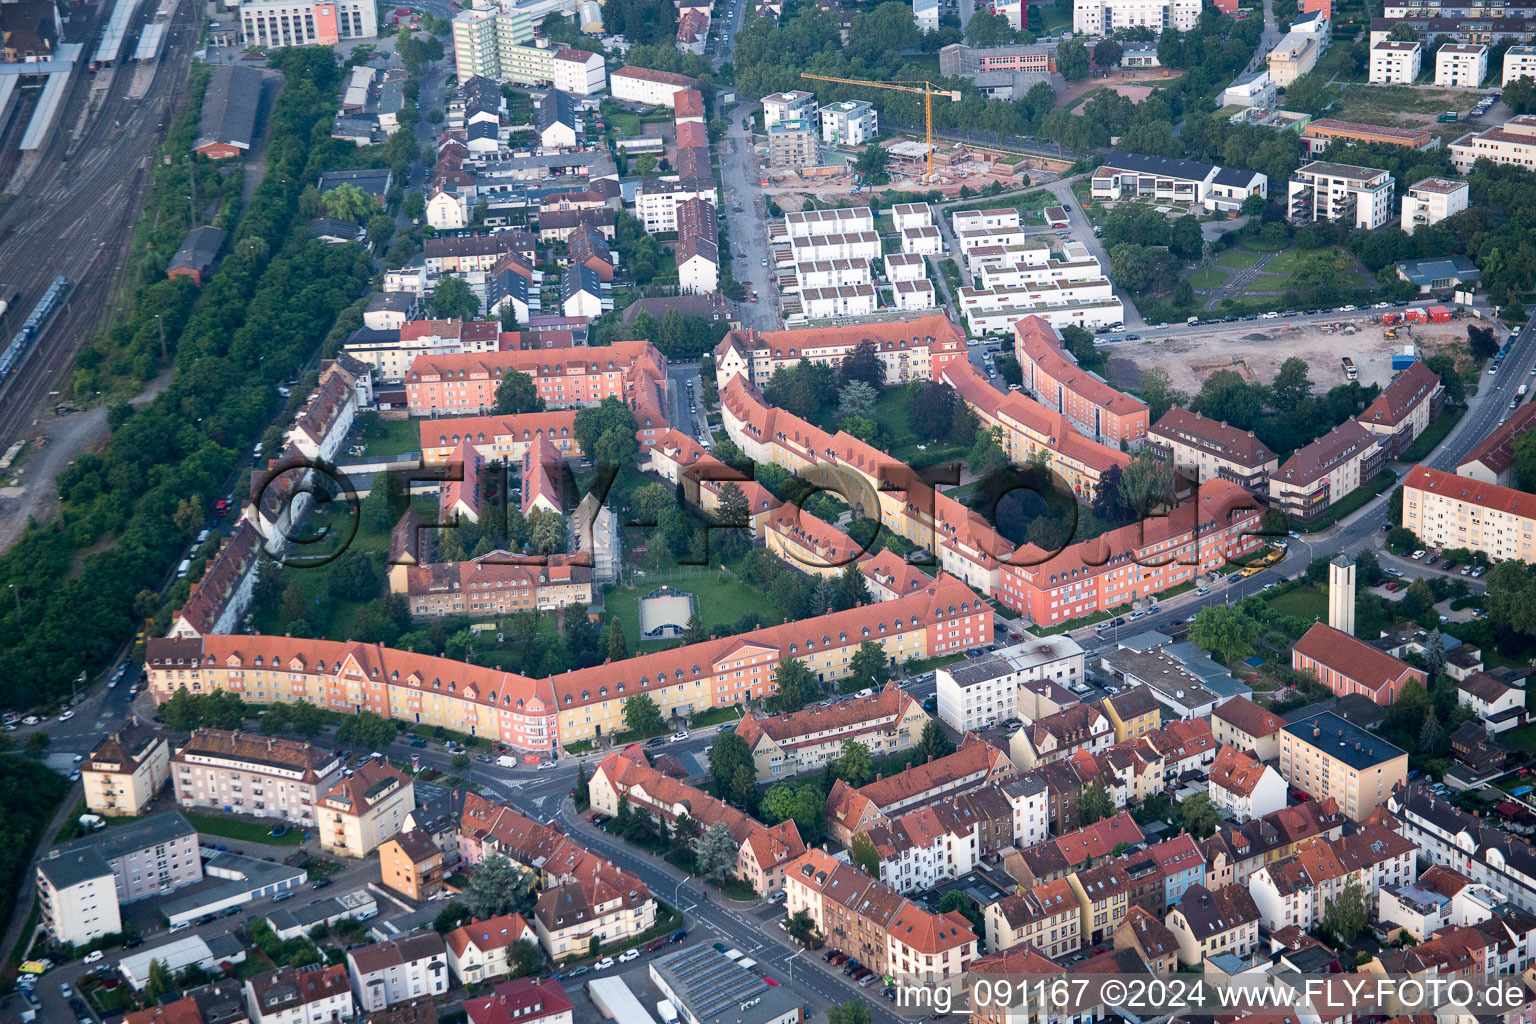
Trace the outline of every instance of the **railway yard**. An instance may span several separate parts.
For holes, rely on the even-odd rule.
[[[0,387],[0,445],[48,433],[53,414],[51,396],[66,383],[75,355],[106,323],[117,300],[150,163],[184,95],[192,53],[198,43],[201,6],[183,2],[169,21],[163,53],[149,88],[135,99],[135,65],[128,60],[92,73],[83,61],[77,61],[52,127],[42,147],[24,153],[18,148],[30,120],[21,102],[0,127],[0,286],[12,301],[0,324],[0,337],[8,345],[57,277],[71,282],[57,307]],[[93,44],[111,11],[105,0],[69,23],[68,37]],[[129,36],[136,36],[155,9],[146,3],[135,17]]]

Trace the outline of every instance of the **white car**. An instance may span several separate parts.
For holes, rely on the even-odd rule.
[[[1389,308],[1391,304],[1387,302],[1378,302],[1371,308],[1381,309],[1385,308]]]
[[[604,957],[594,965],[594,969],[599,971],[612,968],[616,962],[613,957]]]
[[[640,954],[640,950],[632,948],[622,953],[618,958],[618,962],[629,962],[639,958]]]
[[[553,769],[559,767],[559,762],[552,760],[547,761],[541,761],[536,770],[541,771]]]
[[[1126,332],[1126,328],[1122,325],[1117,325],[1110,328],[1111,333],[1115,333],[1117,334]]]
[[[1417,560],[1422,559],[1425,553],[1425,550],[1421,549],[1413,552],[1411,556],[1412,560]]]
[[[685,742],[689,737],[688,733],[685,729],[674,734],[670,737],[668,742],[673,743]]]
[[[1262,314],[1262,319],[1274,319],[1279,317],[1279,313],[1276,311],[1269,311]]]
[[[1340,307],[1340,312],[1351,312],[1356,310],[1359,308],[1353,304],[1348,304]]]
[[[99,949],[86,954],[83,959],[83,962],[88,964],[97,962],[103,959],[105,953]]]
[[[72,710],[66,710],[59,715],[59,721],[65,721],[73,717],[74,713]]]

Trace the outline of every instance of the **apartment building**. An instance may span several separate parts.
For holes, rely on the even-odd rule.
[[[1439,415],[1444,403],[1444,388],[1438,376],[1421,361],[1416,361],[1406,370],[1397,376],[1357,418],[1357,422],[1379,438],[1384,452],[1390,458],[1399,458]]]
[[[493,321],[481,322],[418,320],[405,322],[396,330],[354,332],[343,349],[348,355],[373,369],[380,380],[395,381],[403,379],[415,358],[425,355],[445,355],[467,353],[493,353],[501,350],[504,336],[498,323]],[[506,334],[507,341],[515,347],[515,335]]]
[[[916,746],[929,719],[918,702],[892,681],[871,698],[837,701],[827,707],[809,707],[799,712],[768,716],[749,712],[736,725],[734,732],[745,741],[752,754],[759,783],[820,769],[841,756],[844,741],[862,742],[877,758]]]
[[[1212,890],[1201,884],[1189,886],[1178,904],[1167,911],[1165,923],[1178,941],[1177,961],[1183,967],[1200,967],[1207,957],[1229,952],[1245,959],[1257,949],[1260,914],[1247,887],[1230,883]]]
[[[1220,480],[1203,485],[1194,499],[1168,512],[1070,546],[1052,555],[1043,552],[1028,565],[1003,564],[996,597],[1041,625],[1054,625],[1119,606],[1193,580],[1196,576],[1257,548],[1259,511],[1252,497],[1235,484]]]
[[[1270,505],[1306,522],[1322,515],[1332,504],[1373,478],[1382,470],[1386,457],[1380,438],[1354,420],[1349,420],[1296,452],[1269,477],[1268,490]]]
[[[934,803],[945,797],[971,791],[994,781],[1005,781],[1018,773],[1004,753],[976,735],[966,735],[955,752],[855,789],[839,778],[828,795],[825,806],[828,834],[846,846],[851,843],[852,835],[889,822],[901,813]]]
[[[513,67],[522,63],[516,50],[536,50],[532,45],[534,30],[531,17],[525,12],[513,10],[484,9],[461,11],[454,16],[452,27],[456,67],[461,83],[478,76],[495,80],[512,77],[510,73]],[[552,57],[554,52],[545,50],[540,56]]]
[[[1458,173],[1467,174],[1478,159],[1486,159],[1497,165],[1512,165],[1529,169],[1536,168],[1536,115],[1518,115],[1500,125],[1462,136],[1448,146],[1452,162]]]
[[[1521,77],[1530,77],[1536,80],[1536,46],[1524,45],[1512,45],[1505,52],[1503,60],[1501,85],[1506,86]]]
[[[447,933],[446,940],[448,963],[462,985],[469,986],[510,974],[512,967],[509,958],[511,947],[518,941],[539,941],[535,929],[519,914],[508,914],[470,923]]]
[[[1137,446],[1145,439],[1149,425],[1148,408],[1143,402],[1109,385],[1101,378],[1082,369],[1066,350],[1057,330],[1039,317],[1029,316],[1013,324],[1015,354],[1020,363],[1023,390],[1048,408],[1065,416],[1081,434],[1108,444]]]
[[[1218,210],[1237,211],[1248,196],[1267,197],[1268,179],[1265,175],[1250,171],[1187,160],[1115,151],[1106,154],[1104,162],[1093,172],[1091,197],[1099,200],[1144,199],[1159,202],[1201,203]]]
[[[1043,683],[1050,692],[1059,695],[1061,703],[1051,702],[1049,714],[1076,700],[1065,688],[1080,684],[1084,676],[1084,651],[1071,637],[1063,636],[1031,639],[986,656],[936,669],[936,713],[941,720],[962,735],[988,728],[1010,717],[1041,717],[1024,713],[1023,706],[1037,704],[1035,683]]]
[[[1171,464],[1175,472],[1198,487],[1212,480],[1230,481],[1252,493],[1267,493],[1269,477],[1279,468],[1278,456],[1253,434],[1178,407],[1172,407],[1148,430],[1147,437],[1152,452]]]
[[[1483,553],[1495,561],[1513,560],[1536,561],[1536,496],[1508,487],[1486,482],[1478,476],[1458,476],[1421,465],[1414,467],[1405,478],[1402,526],[1413,531],[1426,544],[1444,547],[1462,547]]]
[[[989,951],[997,953],[1023,944],[1052,960],[1075,954],[1082,946],[1081,908],[1076,894],[1067,880],[1062,878],[1040,884],[987,905],[983,910],[986,940]]]
[[[485,416],[495,409],[495,390],[505,372],[514,371],[531,375],[547,408],[558,409],[597,404],[609,396],[628,402],[645,391],[645,381],[664,379],[667,359],[646,341],[623,341],[601,349],[523,350],[490,353],[417,357],[405,378],[408,409],[416,416],[463,413]]]
[[[246,46],[273,48],[289,46],[333,46],[342,40],[372,38],[377,35],[377,7],[362,0],[331,0],[327,2],[311,2],[307,0],[241,0],[239,7],[241,41]]]
[[[96,850],[87,848],[65,853],[55,849],[38,862],[35,871],[35,884],[39,899],[40,921],[53,941],[60,944],[86,945],[105,935],[120,933],[122,928],[114,869]]]
[[[567,957],[588,955],[594,938],[602,946],[627,941],[649,930],[656,925],[656,902],[646,885],[635,876],[611,867],[605,872],[583,876],[543,891],[533,910],[533,923],[541,945],[549,959],[557,962]]]
[[[1333,143],[1342,142],[1347,146],[1358,144],[1398,146],[1424,152],[1437,144],[1436,136],[1425,129],[1397,128],[1343,121],[1330,118],[1317,118],[1307,122],[1301,133],[1302,141],[1311,155],[1319,156]]]
[[[1416,80],[1420,72],[1424,49],[1421,41],[1383,40],[1373,44],[1370,49],[1368,81],[1374,84],[1397,84],[1410,85]]]
[[[778,120],[767,128],[768,148],[768,166],[773,168],[798,169],[817,166],[819,162],[818,135],[814,122],[807,118]]]
[[[1466,209],[1469,201],[1469,182],[1432,177],[1421,180],[1407,189],[1402,202],[1401,225],[1403,231],[1411,235],[1418,227],[1436,224]]]
[[[1509,487],[1515,484],[1513,441],[1531,427],[1536,419],[1536,403],[1526,403],[1510,414],[1506,420],[1492,429],[1481,443],[1469,453],[1456,467],[1456,474],[1469,480]]]
[[[317,826],[315,805],[343,776],[341,758],[308,742],[231,731],[197,729],[171,759],[171,777],[178,807],[188,808],[207,807],[287,821],[296,825]],[[273,667],[275,690],[278,676],[289,677],[281,664]],[[237,669],[230,681],[242,685],[244,673]],[[240,637],[223,638],[233,647]],[[250,700],[250,692],[241,693]]]
[[[610,74],[609,83],[610,93],[615,100],[642,105],[675,108],[677,94],[698,88],[697,80],[683,75],[632,66],[626,66]]]
[[[1289,31],[1266,56],[1267,67],[1272,83],[1277,89],[1289,87],[1300,77],[1314,69],[1322,51],[1323,38],[1315,33],[1296,31]]]
[[[414,788],[411,778],[381,758],[367,762],[335,784],[320,801],[318,810],[322,849],[341,857],[365,857],[382,843],[402,831],[407,816],[415,807]]]
[[[1424,672],[1396,659],[1373,645],[1324,623],[1315,623],[1292,648],[1292,667],[1298,671],[1309,672],[1339,697],[1360,693],[1383,706],[1392,704],[1405,685],[1411,681],[1427,686],[1427,677]]]
[[[712,182],[686,182],[657,179],[644,181],[635,193],[635,214],[643,221],[647,234],[679,231],[678,209],[688,199],[704,199],[712,203],[716,202],[717,194]]]
[[[210,636],[194,640],[150,640],[150,692],[161,703],[183,684],[194,690],[231,689],[251,703],[307,698],[312,688],[326,696],[326,707],[340,715],[364,708],[387,717],[496,738],[517,749],[540,751],[622,729],[622,705],[631,692],[649,692],[664,715],[735,704],[772,693],[775,667],[784,655],[801,659],[822,682],[846,677],[853,654],[865,639],[881,643],[889,657],[901,660],[991,644],[991,612],[984,601],[958,580],[943,574],[928,587],[901,598],[596,667],[536,679],[470,666],[457,661],[357,643],[280,637]],[[327,773],[324,789],[306,799],[315,800],[335,783]],[[179,766],[172,768],[180,796],[182,785]]]
[[[863,344],[871,344],[885,371],[885,384],[896,384],[935,378],[936,371],[949,363],[966,359],[966,335],[943,314],[934,314],[903,322],[888,322],[765,332],[749,329],[730,332],[715,348],[717,384],[723,395],[731,378],[742,375],[747,382],[761,389],[778,369],[792,367],[802,359],[836,368]],[[790,231],[795,231],[795,222],[790,221]]]
[[[1392,794],[1394,788],[1407,782],[1407,754],[1373,734],[1328,712],[1287,725],[1281,732],[1279,766],[1282,775],[1291,786],[1318,800],[1332,799],[1342,813],[1355,822],[1363,821]]]
[[[1043,763],[1067,758],[1080,749],[1096,753],[1108,748],[1113,741],[1114,731],[1108,718],[1097,704],[1078,704],[1025,724],[1010,738],[1010,760],[1025,771]]]
[[[1367,907],[1373,906],[1383,885],[1411,885],[1416,875],[1415,844],[1384,825],[1374,824],[1335,843],[1319,836],[1300,845],[1291,856],[1260,868],[1249,880],[1249,889],[1265,928],[1271,932],[1292,926],[1308,933],[1321,924],[1327,905],[1338,898],[1351,883],[1361,886]]]
[[[1080,281],[1046,282],[1027,285],[997,285],[982,288],[962,287],[958,294],[958,304],[971,333],[978,336],[1008,332],[1021,317],[1033,317],[1053,328],[1071,325],[1090,329],[1118,322],[1123,318],[1123,306],[1106,277]]]
[[[875,853],[879,881],[900,893],[929,890],[947,880],[963,876],[976,868],[982,858],[1013,847],[1013,811],[1009,801],[994,785],[943,798],[933,804],[897,816],[887,824],[878,824],[861,834]]]
[[[1451,869],[1481,885],[1488,886],[1503,898],[1528,913],[1536,913],[1536,848],[1526,839],[1515,836],[1417,785],[1406,785],[1390,794],[1386,807],[1397,830],[1416,846],[1432,865]]]
[[[792,90],[764,96],[761,102],[763,110],[765,130],[782,121],[806,120],[816,124],[818,117],[818,105],[815,93],[799,90]]]
[[[531,446],[539,440],[547,441],[563,458],[574,459],[584,454],[574,432],[575,409],[529,413],[420,420],[419,426],[421,451],[424,465],[435,466],[452,462],[460,446],[467,441],[486,462],[513,466],[520,463]]]
[[[346,959],[347,969],[358,997],[358,1005],[363,1011],[376,1012],[397,1004],[420,998],[432,998],[446,993],[451,983],[443,937],[434,931],[423,931],[347,951]]]
[[[821,108],[820,112],[822,141],[828,145],[854,146],[866,144],[879,133],[878,112],[868,100],[843,100]]]
[[[881,974],[910,976],[915,984],[947,984],[960,978],[977,954],[977,938],[964,917],[956,912],[933,914],[821,850],[812,849],[789,865],[785,875],[786,911],[791,916],[803,910],[813,919],[817,933],[828,937],[831,943]]]
[[[1194,28],[1199,17],[1201,8],[1199,0],[1131,0],[1125,3],[1110,3],[1105,0],[1073,0],[1073,33],[1093,37],[1108,36],[1117,30],[1144,26],[1158,33],[1169,28],[1184,32]]]
[[[1345,818],[1332,801],[1308,801],[1270,813],[1261,818],[1238,824],[1223,822],[1205,844],[1204,859],[1204,884],[1214,889],[1234,883],[1246,889],[1249,878],[1262,866],[1290,856],[1302,842],[1316,836],[1338,839],[1342,834]]]
[[[428,900],[441,890],[444,876],[444,851],[435,843],[431,834],[421,828],[410,828],[385,841],[379,846],[381,883],[413,900]]]
[[[550,555],[537,562],[506,551],[493,551],[480,557],[456,562],[434,562],[417,565],[395,562],[389,566],[390,592],[406,595],[411,615],[422,618],[440,618],[468,614],[510,615],[522,611],[539,611],[590,603],[593,598],[593,571],[580,555]],[[413,527],[409,514],[397,528],[402,534],[399,553],[409,558],[415,549],[404,546],[406,541],[421,543],[433,528],[415,519]]]
[[[1435,85],[1445,87],[1478,88],[1487,76],[1489,52],[1488,46],[1481,43],[1447,43],[1439,47],[1435,54]]]
[[[1304,165],[1291,175],[1288,185],[1288,214],[1293,223],[1301,224],[1322,221],[1344,223],[1360,229],[1372,230],[1390,222],[1395,178],[1385,170],[1358,166],[1315,161]]]
[[[61,930],[89,929],[88,906],[93,903],[106,915],[105,905],[95,901],[102,866],[106,868],[112,877],[113,915],[118,905],[165,894],[204,878],[195,830],[180,813],[172,811],[153,815],[60,845],[48,851],[40,862],[39,880],[61,889],[56,909]],[[63,860],[57,871],[42,871],[41,866],[53,860]]]
[[[315,969],[282,967],[248,978],[245,983],[246,1002],[252,1024],[329,1024],[355,1016],[356,1007],[346,964],[336,964]]]
[[[107,817],[138,817],[169,779],[171,751],[166,735],[152,726],[142,724],[131,714],[121,728],[106,737],[80,766],[87,808],[93,813]]]
[[[644,807],[670,821],[685,815],[694,819],[706,830],[717,823],[726,826],[738,843],[739,853],[736,877],[749,882],[760,895],[782,889],[785,866],[806,849],[792,820],[769,827],[695,788],[687,786],[652,768],[642,753],[624,750],[605,757],[594,771],[589,785],[593,810],[611,816],[616,814],[620,798],[626,799],[632,808]]]

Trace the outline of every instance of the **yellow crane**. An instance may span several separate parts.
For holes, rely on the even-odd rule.
[[[933,178],[932,163],[933,131],[932,99],[934,95],[946,96],[952,103],[961,101],[961,91],[942,89],[930,82],[885,82],[850,79],[807,73],[801,73],[802,78],[812,80],[910,93],[924,96],[925,105],[927,157],[927,162],[925,182],[931,182]]]

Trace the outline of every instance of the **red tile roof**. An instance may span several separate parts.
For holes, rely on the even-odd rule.
[[[1248,798],[1269,769],[1260,762],[1231,746],[1222,745],[1209,769],[1209,782],[1242,798]]]
[[[1411,470],[1404,482],[1404,487],[1409,490],[1419,490],[1526,519],[1536,518],[1536,495],[1495,484],[1486,483],[1420,465]]]
[[[1149,435],[1155,440],[1176,440],[1248,469],[1257,468],[1277,458],[1254,434],[1179,407],[1172,407],[1150,428]]]
[[[1216,707],[1212,713],[1212,718],[1222,720],[1246,735],[1257,738],[1261,738],[1276,734],[1287,723],[1286,719],[1260,706],[1244,696],[1236,696]]]
[[[1406,420],[1421,403],[1430,399],[1440,385],[1440,378],[1421,361],[1415,361],[1410,367],[1389,384],[1364,412],[1357,417],[1358,421],[1367,426],[1374,424],[1396,427]]]
[[[1458,472],[1471,463],[1480,462],[1496,474],[1502,474],[1512,465],[1514,460],[1513,445],[1514,439],[1529,430],[1536,422],[1536,403],[1526,403],[1511,414],[1508,420],[1494,428],[1483,441],[1466,456],[1457,467]]]
[[[1294,652],[1334,671],[1376,693],[1391,684],[1410,678],[1424,683],[1426,674],[1359,639],[1323,623],[1315,623],[1292,648]],[[1536,507],[1536,498],[1531,504]]]
[[[1118,416],[1146,415],[1148,408],[1143,402],[1118,390],[1084,370],[1068,356],[1049,322],[1038,316],[1026,316],[1014,325],[1015,350],[1022,361],[1028,359],[1061,385],[1090,402]]]

